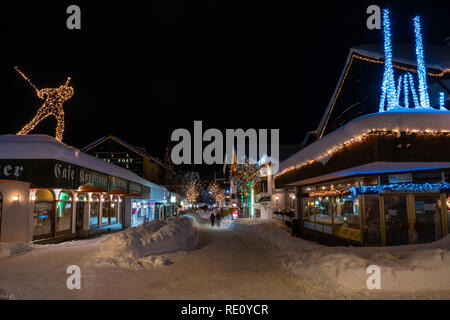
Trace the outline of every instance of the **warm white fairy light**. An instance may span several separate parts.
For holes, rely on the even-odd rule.
[[[38,110],[36,116],[19,131],[16,135],[26,135],[37,126],[37,124],[46,118],[51,115],[55,116],[57,122],[56,133],[56,137],[58,140],[62,140],[64,129],[64,116],[63,103],[72,97],[74,92],[73,87],[68,85],[71,78],[68,77],[64,85],[57,88],[49,88],[39,89],[31,82],[27,76],[16,67],[15,66],[16,71],[34,88],[38,97],[44,101],[43,105]]]

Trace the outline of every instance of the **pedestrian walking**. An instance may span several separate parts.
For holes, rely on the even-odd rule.
[[[214,212],[212,212],[210,216],[211,226],[214,227],[215,217],[216,219]]]

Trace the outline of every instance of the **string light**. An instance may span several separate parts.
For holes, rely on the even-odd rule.
[[[350,147],[354,144],[362,142],[370,136],[376,135],[379,136],[383,136],[391,134],[398,136],[400,135],[400,131],[396,129],[391,130],[377,129],[369,129],[364,133],[363,133],[331,147],[322,154],[318,156],[313,159],[306,160],[299,163],[283,170],[277,173],[274,177],[278,177],[291,171],[296,170],[319,161],[325,158],[330,157],[337,152],[347,147]],[[450,130],[436,130],[428,129],[424,130],[412,129],[406,129],[401,131],[408,135],[412,135],[435,136],[450,136]]]
[[[377,185],[366,186],[354,187],[349,188],[351,195],[355,196],[358,194],[377,194],[387,192],[448,192],[450,189],[450,184],[444,181],[444,182],[435,184],[429,183],[420,184],[414,183],[397,184]]]
[[[311,192],[309,193],[309,197],[326,197],[331,196],[348,195],[350,194],[350,190],[346,188],[347,189],[337,189],[322,191]]]
[[[408,78],[409,78],[408,74],[405,74],[403,78],[404,90],[404,107],[407,108],[409,107],[408,87]]]
[[[385,66],[382,85],[382,100],[380,101],[379,112],[385,112],[385,98],[387,101],[387,111],[397,106],[397,97],[395,88],[394,71],[393,73],[392,55],[391,32],[390,26],[389,11],[388,9],[383,9],[383,24],[384,42],[385,62]]]
[[[64,84],[57,88],[50,88],[38,89],[23,72],[19,70],[16,65],[15,69],[35,90],[38,97],[44,101],[43,105],[38,110],[36,116],[19,131],[16,135],[26,135],[36,127],[44,119],[51,115],[55,116],[57,123],[55,138],[62,141],[64,130],[64,116],[63,103],[72,97],[74,92],[73,87],[68,85],[71,79],[69,76]]]
[[[430,106],[428,91],[426,80],[426,72],[425,68],[423,46],[421,30],[420,17],[416,16],[413,20],[414,25],[414,29],[416,41],[416,48],[417,62],[419,85],[419,89],[420,103],[423,108],[429,108]]]
[[[413,77],[410,72],[409,74],[408,72],[409,81],[412,94],[415,107],[420,107],[420,106],[417,95],[414,84]]]
[[[444,111],[448,111],[447,110],[445,107],[445,101],[444,92],[439,92],[439,104],[440,110]]]

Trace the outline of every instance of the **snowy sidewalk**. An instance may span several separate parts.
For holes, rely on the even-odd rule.
[[[0,289],[19,299],[324,299],[347,299],[358,298],[369,299],[398,298],[450,298],[449,290],[432,291],[400,290],[354,290],[350,288],[335,288],[333,281],[339,285],[354,267],[360,268],[373,258],[378,262],[388,262],[394,267],[398,264],[418,264],[424,259],[429,261],[429,267],[436,267],[438,261],[429,259],[439,253],[446,259],[443,249],[434,248],[419,255],[399,254],[398,248],[333,248],[321,246],[307,241],[290,237],[289,233],[275,223],[247,220],[237,222],[223,221],[221,228],[211,228],[206,221],[197,218],[195,223],[198,240],[194,249],[178,251],[159,255],[164,263],[124,267],[120,264],[98,264],[93,257],[98,257],[98,252],[109,253],[108,248],[116,243],[122,245],[111,257],[115,257],[127,247],[117,240],[125,239],[127,245],[135,244],[139,256],[142,252],[142,244],[170,240],[165,237],[178,228],[168,226],[166,232],[152,233],[148,236],[142,233],[144,228],[135,235],[108,235],[97,238],[54,245],[34,246],[33,250],[0,259]],[[81,290],[68,290],[66,286],[66,267],[73,264],[81,267]],[[330,272],[339,271],[335,278],[327,278],[320,274],[324,269]],[[446,266],[446,262],[441,260],[438,265]],[[353,283],[360,285],[358,276]],[[16,248],[17,252],[28,248]],[[369,276],[363,272],[364,280]],[[174,244],[173,239],[168,242]]]

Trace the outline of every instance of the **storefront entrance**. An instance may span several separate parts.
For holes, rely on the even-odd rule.
[[[408,217],[407,202],[406,195],[383,195],[384,201],[384,212],[386,244],[389,245],[402,245],[409,244],[409,239],[408,228],[409,230]]]

